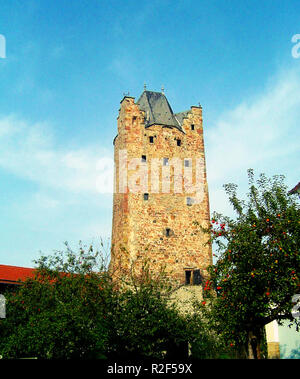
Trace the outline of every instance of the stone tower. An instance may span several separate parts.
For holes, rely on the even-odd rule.
[[[206,275],[206,267],[212,263],[211,247],[203,244],[208,239],[200,230],[199,225],[207,227],[210,219],[208,193],[206,175],[201,106],[192,106],[190,110],[174,114],[164,93],[145,90],[136,103],[134,97],[126,96],[122,99],[118,119],[118,133],[114,140],[115,176],[114,187],[112,241],[110,269],[116,272],[119,268],[128,269],[133,262],[137,266],[146,258],[154,271],[164,266],[168,276],[178,284],[199,284]]]

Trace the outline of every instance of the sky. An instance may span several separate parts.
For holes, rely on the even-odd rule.
[[[1,0],[0,11],[0,264],[33,267],[33,261],[43,255],[50,255],[56,250],[63,250],[66,240],[74,250],[78,247],[78,242],[98,244],[102,238],[108,247],[111,233],[113,174],[113,140],[117,132],[117,119],[120,103],[125,93],[138,99],[146,82],[148,90],[160,91],[162,86],[174,112],[189,110],[191,105],[202,105],[207,172],[211,210],[227,214],[232,212],[222,185],[231,182],[238,184],[242,196],[247,190],[247,168],[253,168],[256,174],[265,173],[269,176],[283,174],[290,189],[299,182],[300,134],[300,0],[209,0],[154,0],[150,1],[122,0]]]

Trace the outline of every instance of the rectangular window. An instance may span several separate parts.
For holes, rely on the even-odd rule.
[[[163,158],[163,164],[164,166],[168,166],[169,164],[169,158]]]
[[[193,285],[200,285],[202,281],[201,279],[200,269],[197,269],[193,271]]]
[[[177,139],[177,146],[181,146],[181,140],[179,139]]]
[[[189,207],[190,206],[193,204],[193,199],[191,197],[187,197],[186,199],[186,203]]]
[[[149,198],[149,194],[148,193],[144,193],[144,199],[146,202]]]
[[[184,167],[190,167],[190,161],[187,159],[185,159],[184,162]]]
[[[168,228],[166,228],[165,233],[166,231],[166,236],[169,237],[170,235],[170,231],[172,231]]]
[[[154,142],[154,137],[152,136],[149,137],[149,142],[152,143]]]
[[[191,125],[191,130],[194,130],[194,124]]]
[[[185,283],[186,285],[190,285],[191,283],[191,272],[190,270],[186,270],[185,273]]]
[[[141,160],[142,162],[146,162],[146,155],[142,155]]]

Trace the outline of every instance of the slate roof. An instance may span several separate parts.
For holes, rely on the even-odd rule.
[[[176,114],[175,115],[176,118],[180,124],[181,126],[183,123],[184,118],[186,118],[187,117],[189,112],[191,111],[188,110],[186,111],[180,112]]]
[[[175,127],[182,131],[181,123],[174,114],[170,105],[166,97],[163,93],[150,91],[145,90],[142,94],[137,102],[141,110],[145,111],[145,118],[146,116],[145,126],[148,127],[154,124],[169,126]]]

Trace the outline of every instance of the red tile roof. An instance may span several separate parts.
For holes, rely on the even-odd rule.
[[[19,281],[24,281],[25,279],[34,277],[35,272],[36,270],[32,268],[23,267],[6,265],[1,265],[0,263],[0,283],[15,283]]]

